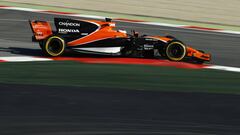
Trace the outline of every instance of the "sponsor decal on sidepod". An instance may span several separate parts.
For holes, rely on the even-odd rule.
[[[65,26],[68,27],[69,26],[80,27],[82,25],[79,23],[73,23],[63,22],[59,22],[60,27],[61,26]]]
[[[59,29],[59,33],[79,33],[81,32],[77,29]]]

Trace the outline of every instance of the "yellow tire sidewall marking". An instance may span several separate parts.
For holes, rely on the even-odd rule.
[[[65,41],[61,38],[57,36],[52,36],[54,37],[50,37],[47,41],[45,45],[45,49],[49,55],[53,56],[57,56],[61,54],[61,52],[62,54],[65,49]],[[52,39],[59,39],[62,43],[63,46],[61,51],[60,52],[56,54],[57,53],[52,53],[52,52],[48,50],[49,44],[50,43]]]
[[[183,59],[185,57],[186,53],[186,46],[184,45],[180,42],[173,42],[169,44],[166,49],[166,53],[167,57],[174,61],[179,61]],[[184,55],[179,58],[174,58],[172,57],[168,54],[169,48],[172,44],[176,44],[181,45],[184,49]]]

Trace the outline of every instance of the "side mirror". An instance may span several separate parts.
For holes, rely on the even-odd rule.
[[[113,20],[110,18],[105,18],[106,23],[107,22],[111,22]]]

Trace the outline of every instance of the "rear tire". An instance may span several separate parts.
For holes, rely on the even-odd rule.
[[[64,53],[66,45],[64,39],[62,37],[58,36],[53,36],[49,37],[44,43],[43,42],[42,49],[45,55],[46,54],[47,56],[51,56],[54,57],[62,55]]]
[[[182,59],[186,56],[187,50],[186,52],[186,47],[182,42],[178,41],[173,41],[168,44],[167,45],[165,51],[166,56],[169,60],[174,61],[179,61],[184,60]]]

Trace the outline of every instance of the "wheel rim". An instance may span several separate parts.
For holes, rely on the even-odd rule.
[[[46,44],[46,50],[49,55],[53,56],[57,56],[61,54],[62,54],[63,50],[64,52],[65,47],[64,40],[59,37],[53,37],[49,38]]]
[[[61,53],[62,47],[63,49],[61,41],[57,40],[58,39],[54,39],[50,41],[48,48],[49,51],[55,54],[58,54],[60,51]]]
[[[182,43],[178,42],[174,42],[170,44],[169,44],[167,48],[166,53],[168,57],[170,60],[179,61],[183,59],[186,53],[186,48]]]

